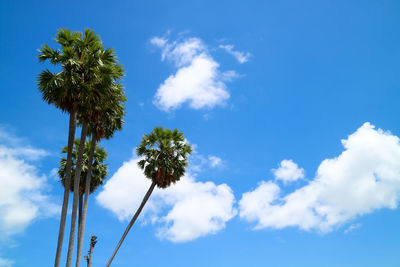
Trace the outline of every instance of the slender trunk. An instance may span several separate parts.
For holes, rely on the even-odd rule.
[[[59,267],[62,249],[64,234],[66,220],[69,198],[69,193],[71,181],[71,177],[72,155],[73,147],[76,128],[76,110],[73,109],[70,113],[69,129],[68,140],[67,159],[66,166],[66,174],[64,190],[64,195],[61,216],[58,239],[55,262],[55,267]]]
[[[69,243],[66,266],[69,267],[71,266],[73,250],[75,234],[77,210],[79,194],[80,177],[82,169],[82,164],[83,152],[86,138],[88,122],[84,121],[82,125],[81,137],[80,142],[77,159],[76,166],[74,181],[74,189],[73,202],[71,220],[71,227],[69,239]]]
[[[135,222],[143,208],[151,194],[154,189],[156,185],[155,182],[153,182],[147,192],[142,201],[140,206],[133,217],[128,225],[117,246],[107,264],[106,267],[109,267],[112,261],[121,245],[129,231]]]
[[[79,192],[79,197],[78,214],[78,241],[80,238],[80,229],[82,221],[82,217],[83,201],[83,193]],[[77,253],[79,249],[79,248],[78,246]]]
[[[84,236],[85,224],[88,205],[88,201],[90,193],[91,177],[92,167],[95,149],[96,143],[96,138],[95,134],[93,134],[91,142],[90,152],[88,162],[88,166],[86,179],[84,195],[85,195],[84,204],[82,215],[82,219],[80,223],[79,222],[78,235],[78,244],[77,246],[78,250],[77,252],[76,267],[80,267],[80,261]]]
[[[87,257],[86,255],[85,257],[87,261],[87,267],[90,267],[91,265],[92,259],[92,255],[95,244],[96,246],[97,240],[97,236],[93,236],[92,234],[91,239],[89,252]]]

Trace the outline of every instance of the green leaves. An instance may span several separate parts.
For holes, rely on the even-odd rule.
[[[63,111],[69,112],[73,109],[78,111],[78,119],[81,123],[85,120],[89,123],[91,135],[95,133],[97,138],[110,138],[116,130],[122,129],[123,119],[125,112],[124,104],[126,100],[124,89],[120,81],[124,73],[123,66],[118,62],[116,54],[112,48],[105,49],[100,38],[94,31],[87,29],[82,33],[76,31],[72,32],[68,29],[62,28],[57,31],[55,40],[60,46],[60,50],[55,50],[44,44],[39,51],[38,59],[40,63],[47,61],[62,68],[59,73],[53,73],[48,70],[42,71],[38,78],[38,86],[44,100],[49,104],[54,104]]]
[[[105,149],[101,147],[96,143],[94,154],[94,160],[92,165],[91,178],[90,193],[94,192],[98,187],[102,185],[105,179],[108,174],[107,165],[103,163],[107,157],[107,153]],[[85,144],[82,165],[82,169],[80,183],[80,192],[83,193],[85,185],[89,162],[88,163],[89,155],[90,151],[91,141],[87,141]],[[72,155],[72,167],[71,171],[72,175],[75,175],[75,168],[76,160],[78,156],[78,151],[80,140],[76,139],[74,142],[74,149]],[[66,158],[62,158],[60,161],[60,166],[58,172],[61,181],[64,187],[65,186],[66,170]],[[60,151],[65,154],[67,151],[67,145]],[[73,191],[73,184],[72,182],[70,190]]]
[[[177,129],[171,130],[161,127],[155,127],[151,133],[143,137],[140,144],[136,149],[137,155],[144,158],[137,163],[139,167],[144,170],[144,174],[161,188],[165,188],[179,180],[184,175],[188,156],[192,151],[191,147],[185,140],[183,133],[178,131]]]
[[[38,58],[40,63],[41,62],[48,60],[53,64],[58,64],[59,62],[59,52],[50,48],[47,44],[44,44],[39,50],[40,55],[39,53]]]

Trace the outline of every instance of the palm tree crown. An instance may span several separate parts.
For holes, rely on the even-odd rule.
[[[108,174],[107,168],[107,164],[103,163],[107,157],[107,153],[105,149],[96,144],[95,148],[94,153],[91,172],[90,189],[90,193],[93,193],[98,187],[102,185],[105,179]],[[83,194],[85,190],[85,183],[88,170],[90,151],[91,141],[87,141],[85,144],[83,156],[81,177],[79,191],[80,194]],[[80,144],[80,140],[76,139],[74,143],[74,150],[72,156],[72,167],[71,169],[72,175],[75,175],[76,162],[78,154],[78,149]],[[62,184],[65,186],[66,168],[66,159],[62,158],[60,161],[60,167],[58,171],[59,176]],[[67,153],[67,147],[62,148],[62,153]],[[74,186],[72,183],[69,190],[73,192]]]
[[[113,49],[105,49],[101,42],[100,37],[93,31],[87,28],[84,33],[78,32],[72,32],[68,29],[61,28],[57,33],[55,40],[62,48],[55,50],[44,44],[40,50],[38,58],[40,62],[47,61],[62,68],[61,72],[54,73],[47,69],[39,75],[38,84],[43,100],[50,104],[54,104],[63,111],[69,112],[73,109],[78,108],[80,113],[84,114],[87,109],[90,102],[97,101],[109,93],[107,90],[112,82],[121,78],[124,72],[122,66],[118,62]]]
[[[121,130],[124,122],[123,118],[125,115],[125,103],[127,100],[122,84],[117,82],[113,82],[110,86],[108,90],[112,92],[108,97],[107,101],[92,104],[91,111],[83,116],[79,115],[78,118],[79,123],[82,124],[85,119],[89,121],[88,135],[95,137],[95,141],[99,141],[104,138],[108,139],[112,138],[115,132]]]
[[[184,175],[187,164],[187,157],[192,151],[192,147],[185,142],[184,134],[176,129],[175,130],[171,130],[161,127],[155,127],[151,133],[143,137],[140,144],[137,148],[137,155],[145,158],[138,162],[139,167],[144,170],[145,176],[150,179],[160,188],[165,188],[178,181]]]

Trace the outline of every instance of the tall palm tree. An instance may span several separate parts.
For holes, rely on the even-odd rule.
[[[90,170],[94,154],[94,144],[104,138],[107,139],[111,138],[117,130],[121,130],[125,113],[125,109],[124,104],[127,100],[124,93],[123,86],[118,83],[113,83],[110,89],[114,91],[110,96],[109,101],[102,105],[98,105],[92,109],[90,121],[91,121],[90,127],[89,127],[92,138],[92,146],[90,150],[88,170]],[[77,252],[76,267],[79,267],[81,258],[85,226],[89,195],[91,181],[92,177],[87,174],[85,185],[85,198],[82,216],[82,220],[79,221],[78,232],[78,248]]]
[[[61,29],[57,32],[55,40],[61,47],[57,50],[51,49],[46,43],[39,50],[38,58],[40,62],[48,61],[54,65],[61,67],[61,71],[57,73],[53,73],[47,69],[42,71],[38,79],[38,86],[42,96],[43,100],[49,104],[53,104],[62,111],[70,114],[69,122],[68,145],[67,151],[66,172],[65,182],[66,186],[64,192],[59,231],[58,238],[55,261],[55,267],[59,266],[61,256],[64,234],[67,211],[69,199],[69,189],[71,182],[71,175],[72,153],[74,139],[76,128],[76,118],[78,106],[81,96],[76,75],[77,57],[73,52],[73,48],[79,38],[79,32],[72,32],[68,29]]]
[[[62,48],[55,51],[45,44],[39,51],[39,61],[48,61],[53,64],[61,67],[61,71],[54,73],[48,70],[44,70],[39,76],[38,83],[43,99],[50,104],[54,104],[63,111],[70,113],[70,128],[68,142],[68,148],[66,172],[66,183],[60,225],[55,263],[55,267],[59,266],[64,234],[66,215],[68,204],[70,178],[71,156],[76,124],[76,118],[78,114],[87,114],[92,106],[91,103],[98,103],[105,102],[110,94],[109,88],[112,83],[123,75],[123,68],[117,61],[116,57],[112,49],[104,49],[99,36],[87,28],[84,33],[76,32],[72,32],[67,29],[60,29],[57,33],[55,40]],[[81,138],[76,165],[76,172],[74,178],[74,193],[73,206],[71,220],[71,228],[67,259],[67,266],[71,266],[75,229],[78,198],[78,192],[81,168],[83,149],[87,133],[88,120],[84,120],[82,124]]]
[[[72,210],[71,219],[71,226],[66,267],[71,267],[76,225],[76,221],[79,198],[79,190],[81,165],[83,154],[83,147],[86,137],[91,115],[95,107],[104,105],[109,102],[115,92],[113,84],[121,78],[124,72],[122,66],[118,62],[113,49],[105,49],[101,42],[100,37],[91,30],[85,30],[78,42],[77,46],[77,50],[81,55],[82,67],[79,74],[83,82],[82,87],[86,91],[82,98],[82,101],[79,106],[78,113],[82,120],[82,127],[80,147],[78,151],[78,156],[74,181],[74,189]]]
[[[139,167],[144,170],[144,175],[152,181],[151,185],[143,199],[138,209],[128,225],[117,246],[107,264],[107,267],[109,267],[112,261],[126,236],[138,217],[148,199],[156,186],[163,189],[167,188],[173,183],[178,182],[185,172],[185,168],[188,164],[187,160],[188,156],[192,151],[191,146],[186,143],[183,133],[178,131],[177,129],[171,130],[160,127],[155,127],[151,133],[143,137],[140,144],[137,148],[136,151],[139,157],[144,157],[138,163]]]

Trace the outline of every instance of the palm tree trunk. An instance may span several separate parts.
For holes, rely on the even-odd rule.
[[[109,267],[112,261],[121,245],[129,231],[135,222],[143,208],[150,196],[154,189],[157,183],[153,182],[152,183],[146,194],[143,199],[140,206],[136,212],[128,225],[117,246],[107,264],[106,267]]]
[[[69,198],[69,192],[71,181],[71,177],[72,155],[73,147],[76,128],[76,111],[74,108],[70,113],[69,129],[68,140],[67,159],[66,166],[66,173],[64,195],[62,207],[60,224],[58,238],[55,262],[55,267],[59,267],[62,249],[64,234],[66,220]]]
[[[85,193],[84,205],[82,215],[82,219],[80,223],[79,222],[78,235],[78,244],[77,246],[78,250],[77,252],[76,267],[80,267],[80,261],[82,250],[84,235],[86,217],[88,205],[88,201],[90,193],[91,177],[92,167],[96,142],[96,137],[94,133],[92,136],[90,151],[88,162],[88,167],[85,186],[85,190],[84,195]]]
[[[78,214],[78,241],[80,238],[80,230],[79,230],[81,226],[82,220],[83,200],[83,193],[79,192],[79,197]],[[77,253],[79,249],[78,247],[77,251]]]
[[[82,164],[83,152],[85,144],[88,123],[85,120],[82,125],[80,144],[78,152],[74,181],[74,189],[73,202],[71,220],[71,227],[69,239],[69,244],[67,258],[67,262],[66,266],[69,267],[71,266],[73,250],[75,234],[76,222],[77,210],[79,194],[80,177],[82,169]]]

